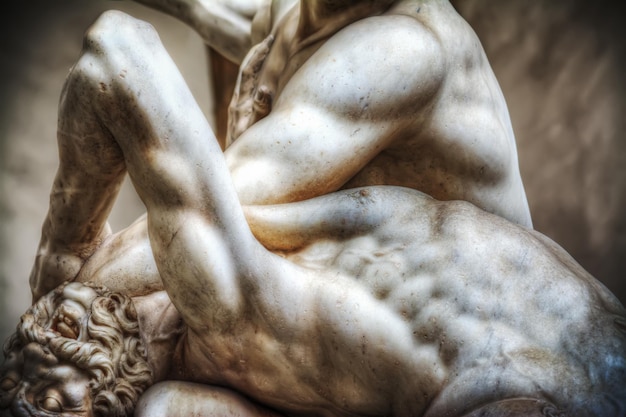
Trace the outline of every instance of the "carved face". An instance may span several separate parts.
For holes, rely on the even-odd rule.
[[[152,383],[152,375],[140,337],[137,316],[130,298],[90,284],[70,283],[64,284],[38,300],[23,316],[13,335],[9,339],[4,350],[5,361],[0,368],[0,417],[49,417],[131,415],[139,395]]]
[[[62,363],[46,348],[34,342],[17,351],[10,352],[0,370],[0,408],[3,417],[8,411],[10,416],[91,416],[91,397],[88,374],[69,363]],[[63,288],[63,296],[57,299],[52,316],[45,328],[63,337],[83,341],[87,338],[86,325],[91,304],[98,294],[92,289],[78,284],[69,284]]]
[[[10,417],[49,417],[92,416],[92,398],[89,384],[90,380],[85,372],[68,363],[60,363],[56,357],[37,343],[30,343],[21,350],[11,352],[0,370],[0,415]]]
[[[81,341],[87,341],[86,322],[88,319],[88,313],[92,302],[97,297],[97,293],[91,288],[75,283],[69,283],[63,290],[63,295],[55,305],[55,310],[48,328],[64,337]]]

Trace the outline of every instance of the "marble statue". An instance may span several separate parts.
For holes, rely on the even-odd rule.
[[[120,12],[105,12],[87,31],[81,56],[68,75],[59,105],[58,139],[60,163],[30,282],[34,302],[4,347],[5,361],[0,369],[0,415],[5,416],[274,416],[626,416],[626,310],[614,296],[553,241],[533,230],[505,101],[476,36],[446,0],[295,1],[214,3],[182,0],[144,0],[199,27],[208,44],[242,66],[230,109],[228,146],[223,152],[180,74],[150,25]],[[106,222],[122,180],[128,174],[148,213],[126,229],[113,234]]]

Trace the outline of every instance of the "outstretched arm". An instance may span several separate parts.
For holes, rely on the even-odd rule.
[[[206,44],[217,51],[222,55],[233,62],[239,64],[251,47],[251,33],[252,21],[264,0],[135,0],[138,2],[168,14],[182,21],[188,25],[200,35]]]

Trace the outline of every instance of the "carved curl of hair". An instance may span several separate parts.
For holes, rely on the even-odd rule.
[[[146,352],[139,335],[139,326],[134,306],[130,298],[118,293],[113,293],[107,289],[89,284],[82,284],[94,289],[99,296],[93,301],[86,326],[88,342],[80,341],[60,336],[49,329],[54,311],[55,305],[63,293],[64,284],[42,298],[23,315],[15,333],[9,339],[3,348],[6,357],[10,351],[21,349],[28,344],[34,342],[47,347],[60,360],[69,362],[88,373],[91,380],[90,385],[93,398],[93,407],[94,415],[100,417],[108,416],[121,417],[132,415],[140,394],[152,384],[152,373],[146,358]]]

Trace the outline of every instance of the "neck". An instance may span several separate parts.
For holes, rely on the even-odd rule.
[[[395,0],[300,0],[300,12],[298,28],[298,36],[301,42],[310,43],[306,41],[310,38],[316,39],[327,36],[356,21],[371,16],[378,15],[386,11]]]

